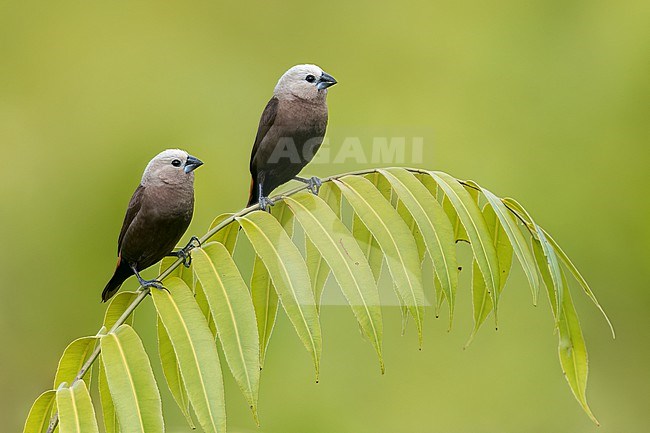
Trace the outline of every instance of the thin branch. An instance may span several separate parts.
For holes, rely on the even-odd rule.
[[[255,211],[260,209],[259,204],[256,204],[233,214],[211,229],[203,236],[198,240],[202,245],[218,232],[237,219]],[[107,333],[113,333],[123,324],[124,324],[133,311],[137,308],[150,292],[150,288],[144,288],[140,286],[137,290],[138,295],[126,309]],[[98,345],[79,371],[70,386],[82,379],[100,355],[101,349],[100,345]],[[321,179],[323,183],[342,178],[346,176],[371,174],[379,170],[375,168],[370,169],[360,170],[331,176]],[[288,191],[272,198],[274,203],[282,201],[286,198],[308,189],[308,185],[304,185]],[[183,258],[178,258],[155,279],[162,281],[183,263]],[[50,422],[46,433],[52,433],[58,424],[59,420],[58,411],[53,416]],[[424,174],[428,174],[428,171],[423,169],[409,168],[402,168],[413,173]],[[531,230],[520,215],[506,204],[506,207],[516,216],[525,223],[526,227]],[[471,186],[460,180],[457,180],[464,185]]]

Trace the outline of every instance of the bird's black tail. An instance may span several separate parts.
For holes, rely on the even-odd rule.
[[[118,264],[112,277],[105,287],[102,293],[102,302],[105,302],[113,296],[118,291],[122,284],[127,278],[133,274],[133,272],[126,263],[122,263],[120,258],[118,258]]]
[[[259,187],[257,182],[253,177],[251,180],[251,184],[249,194],[249,199],[247,204],[247,208],[258,203]]]

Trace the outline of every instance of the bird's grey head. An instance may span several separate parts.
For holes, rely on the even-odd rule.
[[[144,172],[142,179],[142,185],[147,186],[173,185],[186,184],[192,185],[194,180],[194,170],[204,163],[181,149],[168,149],[155,156],[148,164]]]
[[[274,95],[280,99],[293,99],[297,98],[307,100],[325,99],[327,92],[327,88],[336,84],[338,82],[332,76],[324,72],[319,66],[309,64],[295,66],[286,71],[279,80],[274,91]]]

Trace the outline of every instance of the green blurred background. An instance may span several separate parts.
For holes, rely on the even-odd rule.
[[[351,313],[343,307],[326,307],[323,312],[324,347],[321,383],[314,384],[310,359],[283,315],[278,321],[262,377],[260,404],[261,429],[257,428],[235,384],[226,379],[230,432],[304,433],[427,432],[648,432],[650,391],[650,322],[648,198],[650,75],[650,8],[647,1],[356,2],[333,0],[317,2],[113,1],[109,2],[2,0],[0,4],[0,144],[4,163],[0,175],[0,218],[2,282],[0,286],[0,416],[3,432],[18,431],[34,398],[51,385],[59,355],[70,340],[97,332],[106,305],[99,304],[100,293],[114,266],[116,240],[126,205],[147,161],[162,149],[181,146],[207,162],[197,173],[197,207],[190,233],[202,235],[215,215],[242,208],[248,191],[248,159],[259,116],[279,76],[292,64],[316,62],[341,82],[329,94],[331,136],[363,131],[433,131],[425,137],[424,166],[475,180],[498,194],[517,197],[564,247],[588,279],[615,324],[619,336],[613,342],[603,319],[578,291],[574,292],[590,354],[589,401],[603,427],[593,425],[574,400],[559,368],[552,320],[545,301],[534,307],[521,269],[514,271],[502,299],[499,332],[486,326],[469,349],[461,350],[472,327],[467,275],[463,275],[454,329],[448,334],[445,316],[436,322],[430,310],[423,351],[418,351],[413,327],[400,338],[400,312],[392,306],[385,310],[385,376],[380,376],[371,347],[361,339]],[[136,320],[157,370],[152,309],[148,300]],[[189,431],[166,390],[162,390],[169,432]],[[363,167],[350,160],[344,164],[317,164],[306,172],[327,175]]]

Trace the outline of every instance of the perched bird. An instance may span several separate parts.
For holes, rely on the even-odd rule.
[[[168,255],[174,255],[185,258],[187,253],[184,249],[176,253],[171,252],[188,227],[192,218],[194,205],[194,170],[204,163],[180,149],[170,149],[160,153],[149,162],[145,170],[140,184],[135,191],[129,203],[118,240],[118,259],[114,274],[102,292],[102,301],[105,302],[117,292],[124,281],[133,274],[143,287],[163,287],[158,280],[144,280],[139,273]]]
[[[293,179],[307,183],[316,195],[321,182],[318,178],[304,179],[296,176],[311,160],[323,141],[328,121],[328,112],[326,100],[327,89],[338,82],[316,65],[305,64],[292,67],[282,75],[275,88],[273,95],[262,114],[250,159],[250,170],[252,177],[248,207],[259,202],[262,209],[273,204],[267,197],[277,187]]]

